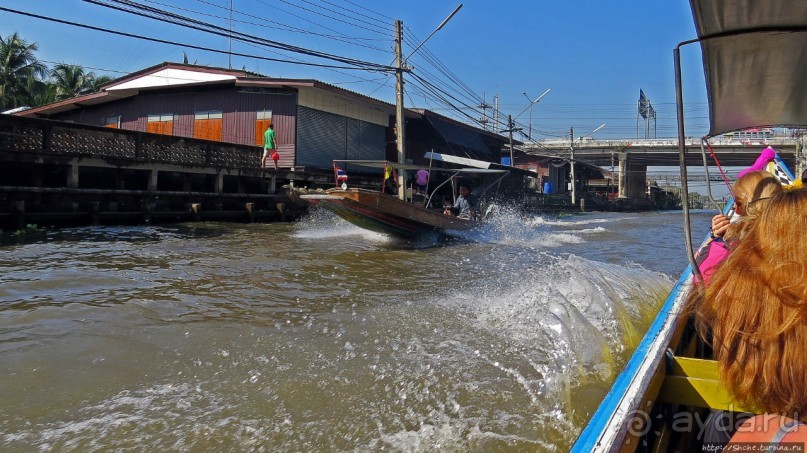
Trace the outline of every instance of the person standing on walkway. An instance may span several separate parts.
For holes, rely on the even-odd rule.
[[[276,141],[275,132],[272,124],[270,123],[267,129],[264,134],[264,150],[263,155],[261,159],[261,168],[266,168],[266,161],[267,157],[271,157],[274,162],[275,170],[278,170],[278,165],[279,155],[276,150],[277,146]]]

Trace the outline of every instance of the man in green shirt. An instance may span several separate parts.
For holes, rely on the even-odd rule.
[[[276,150],[276,143],[275,132],[272,124],[270,124],[264,134],[264,150],[263,155],[261,159],[261,168],[265,168],[265,165],[267,157],[271,157],[274,162],[275,169],[278,170],[278,165],[279,155]]]

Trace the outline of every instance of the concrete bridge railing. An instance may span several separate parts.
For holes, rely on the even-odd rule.
[[[678,148],[678,138],[634,139],[620,139],[606,140],[583,138],[574,141],[573,146],[589,148],[593,147],[616,148],[626,147],[661,148]],[[743,140],[731,138],[721,138],[711,139],[707,142],[713,147],[736,147],[795,146],[800,142],[800,138],[775,137],[767,139],[753,139]],[[568,149],[571,145],[569,140],[550,139],[524,143],[526,148]],[[700,147],[701,138],[688,137],[685,141],[687,148]]]

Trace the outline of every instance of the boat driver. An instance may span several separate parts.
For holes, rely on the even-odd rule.
[[[478,208],[478,201],[475,196],[471,194],[469,183],[463,182],[459,183],[459,195],[456,200],[453,207],[447,206],[443,213],[446,215],[455,215],[459,218],[472,220],[476,220],[476,216]]]

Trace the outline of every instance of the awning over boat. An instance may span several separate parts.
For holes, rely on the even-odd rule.
[[[421,165],[405,164],[395,162],[379,160],[334,160],[334,164],[347,164],[361,166],[371,168],[378,168],[382,169],[387,166],[391,166],[399,170],[409,170],[430,169]],[[509,171],[502,169],[472,168],[433,168],[429,170],[434,171],[450,173],[480,174],[484,173],[495,174],[507,173]],[[468,165],[467,163],[453,162],[462,165]],[[430,153],[427,153],[427,158]]]
[[[794,127],[807,126],[807,28],[807,0],[690,0],[698,35],[701,41],[710,111],[710,136],[757,126],[781,126]]]
[[[487,159],[498,158],[495,154],[485,143],[478,132],[475,132],[452,123],[432,116],[425,116],[426,119],[445,141],[450,151],[455,155],[459,155],[478,160]]]
[[[483,161],[451,155],[432,152],[428,152],[424,155],[424,159],[444,162],[456,164],[465,166],[485,169],[490,167],[490,162]]]
[[[338,164],[340,163],[372,168],[386,168],[388,165],[400,170],[418,170],[424,168],[422,165],[405,164],[401,163],[383,160],[333,160],[334,164]]]

